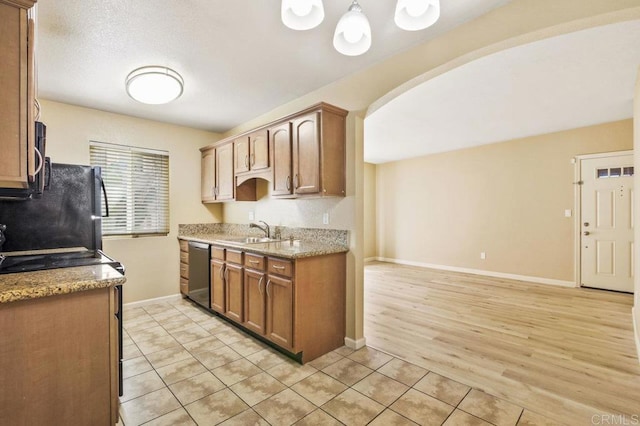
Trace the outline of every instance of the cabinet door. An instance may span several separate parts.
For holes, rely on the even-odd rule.
[[[272,195],[288,195],[292,194],[293,185],[292,178],[292,155],[291,132],[291,123],[288,122],[284,124],[270,129],[269,134],[272,150],[273,179],[272,190]]]
[[[0,40],[2,40],[0,47],[0,94],[0,165],[0,187],[13,188],[22,188],[27,187],[28,178],[27,173],[27,134],[28,130],[27,115],[28,108],[27,103],[27,33],[28,29],[27,18],[27,11],[17,6],[0,2]]]
[[[248,269],[245,269],[244,276],[244,321],[243,325],[247,328],[263,336],[266,332],[265,321],[265,288],[267,279],[265,273]]]
[[[267,310],[266,314],[267,322],[267,337],[275,343],[287,349],[291,350],[293,346],[293,284],[292,280],[270,275],[269,274],[266,288],[267,304]]]
[[[215,170],[215,150],[212,148],[201,153],[201,196],[202,202],[210,202],[215,201],[215,179],[216,175]]]
[[[234,161],[235,173],[240,173],[244,172],[249,171],[250,167],[249,137],[243,137],[237,139],[233,142],[235,154],[234,155],[235,163]]]
[[[216,199],[219,201],[232,200],[234,199],[234,173],[233,164],[234,160],[233,153],[233,144],[231,143],[216,148],[216,179],[217,195]]]
[[[300,117],[294,120],[292,124],[293,130],[293,165],[294,175],[293,180],[294,192],[297,194],[314,194],[320,192],[320,133],[319,129],[320,123],[320,112],[315,112]]]
[[[239,323],[243,321],[243,273],[243,268],[240,266],[227,263],[225,266],[225,270],[224,274],[226,283],[226,293],[227,295],[225,315],[229,318]]]
[[[224,314],[226,306],[225,301],[225,283],[223,273],[224,275],[224,263],[216,260],[211,260],[211,266],[210,279],[211,283],[210,290],[211,308],[216,311]]]
[[[249,137],[250,150],[249,161],[251,170],[260,170],[268,168],[270,163],[269,154],[269,147],[268,132],[267,129],[252,133]]]

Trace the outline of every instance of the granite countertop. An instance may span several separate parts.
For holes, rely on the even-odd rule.
[[[348,252],[350,248],[346,245],[338,242],[316,241],[312,241],[296,239],[292,240],[286,239],[282,241],[263,243],[243,243],[231,241],[224,241],[227,239],[237,237],[237,235],[210,233],[196,233],[188,235],[179,235],[179,239],[190,241],[194,241],[237,249],[243,250],[241,251],[293,259],[340,253]]]
[[[124,283],[126,278],[109,265],[85,266],[6,274],[0,275],[0,303],[5,303],[51,296],[71,293],[81,291],[103,288]]]

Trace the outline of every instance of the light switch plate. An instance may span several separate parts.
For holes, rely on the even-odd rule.
[[[485,260],[486,258],[486,254],[485,252],[481,252],[480,255],[480,259]]]
[[[249,216],[249,221],[251,221],[255,220],[255,218],[254,211],[249,211],[248,218]]]
[[[326,211],[323,215],[323,223],[324,225],[328,225],[330,221],[329,218],[329,213],[327,212]]]
[[[572,210],[570,209],[566,209],[564,212],[564,216],[567,217],[571,217],[572,215]]]

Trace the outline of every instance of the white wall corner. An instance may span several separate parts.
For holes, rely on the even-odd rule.
[[[345,346],[346,346],[351,349],[356,350],[360,349],[366,346],[366,338],[362,338],[355,340],[347,337],[346,336],[344,340],[345,342]]]

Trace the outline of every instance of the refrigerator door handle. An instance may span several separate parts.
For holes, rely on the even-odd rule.
[[[103,179],[100,179],[100,181],[102,192],[104,196],[105,206],[106,214],[101,216],[104,217],[109,217],[109,207],[105,184]]]

